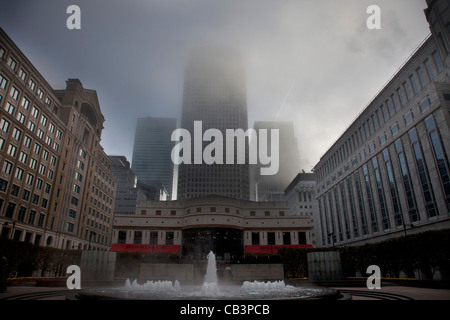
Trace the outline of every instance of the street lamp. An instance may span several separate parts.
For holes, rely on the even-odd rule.
[[[405,237],[407,236],[406,231],[407,230],[406,227],[409,226],[411,228],[415,228],[415,227],[412,223],[407,225],[406,223],[405,225],[405,219],[403,215],[401,215],[402,224],[403,224],[404,235]]]
[[[332,246],[331,246],[333,249],[334,245],[334,241],[333,236],[334,236],[334,232],[330,232],[332,233],[328,233],[328,235],[331,239],[331,242]]]
[[[6,235],[6,238],[10,238],[12,240],[13,240],[15,227],[16,222],[12,222],[12,224],[11,235],[8,237],[8,235]],[[9,226],[8,220],[7,222],[6,220],[3,224],[4,228],[6,226]]]
[[[404,230],[404,236],[406,237],[407,236],[406,232],[407,228],[406,229],[407,225],[405,224],[403,224]],[[411,229],[415,228],[415,227],[412,223],[408,225]]]
[[[91,240],[93,234],[96,235],[96,232],[90,231],[89,241],[88,246],[88,250],[90,250],[90,246]]]

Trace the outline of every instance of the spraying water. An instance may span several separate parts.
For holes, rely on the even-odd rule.
[[[206,283],[216,283],[218,282],[217,273],[216,261],[214,253],[211,251],[210,251],[207,257],[207,266],[206,273],[204,281]]]
[[[202,293],[207,296],[216,296],[221,293],[220,292],[218,285],[217,269],[216,264],[216,259],[214,254],[211,250],[207,257],[208,262],[207,263],[207,267],[203,285],[202,286]]]
[[[211,250],[207,256],[207,263],[206,272],[202,286],[185,286],[181,287],[178,279],[174,282],[161,280],[155,281],[148,281],[142,284],[138,284],[137,280],[131,281],[127,279],[124,287],[114,288],[93,288],[85,289],[80,296],[88,297],[92,295],[96,297],[107,297],[131,299],[224,299],[232,298],[233,299],[299,299],[311,297],[316,298],[322,296],[335,296],[337,291],[330,289],[302,288],[284,284],[283,280],[271,282],[252,281],[246,281],[240,286],[224,285],[218,286],[218,280],[215,254]]]

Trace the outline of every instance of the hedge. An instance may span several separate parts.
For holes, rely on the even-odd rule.
[[[18,241],[0,238],[0,256],[3,256],[7,258],[9,269],[9,273],[13,273],[18,277],[28,277],[33,275],[33,272],[40,271],[42,277],[47,273],[49,273],[55,276],[62,276],[66,275],[67,267],[72,264],[79,265],[81,260],[81,251],[77,250],[66,250],[40,246]]]
[[[291,278],[308,277],[307,264],[307,252],[313,252],[334,250],[340,252],[343,277],[354,277],[358,271],[363,275],[369,265],[378,265],[382,272],[382,276],[396,278],[400,276],[400,272],[405,272],[408,278],[414,278],[414,271],[420,269],[427,279],[432,279],[435,270],[440,270],[444,277],[450,276],[450,230],[426,231],[425,232],[387,240],[382,242],[357,246],[351,246],[328,248],[297,248],[287,247],[278,249],[278,255],[268,257],[264,256],[247,255],[240,263],[268,263],[276,261],[284,264],[286,276]],[[80,265],[81,257],[81,250],[67,250],[44,247],[22,242],[5,239],[0,239],[0,256],[5,256],[8,260],[10,272],[17,272],[17,276],[24,277],[31,276],[35,272],[40,270],[42,276],[49,273],[55,276],[65,276],[67,267],[72,264]],[[118,273],[129,273],[131,267],[144,260],[164,259],[174,263],[183,263],[183,259],[174,256],[154,257],[137,254],[120,254],[117,261]]]
[[[400,276],[400,272],[404,272],[410,278],[414,278],[414,270],[421,270],[427,279],[432,279],[433,274],[436,270],[440,270],[442,275],[450,276],[450,230],[439,230],[437,231],[429,231],[405,237],[394,238],[377,243],[361,245],[362,246],[351,246],[328,248],[283,248],[279,249],[278,253],[285,267],[287,277],[304,277],[308,275],[306,257],[308,252],[329,251],[339,251],[341,256],[342,273],[344,277],[354,277],[358,271],[363,275],[369,265],[379,265],[383,276],[397,278]]]

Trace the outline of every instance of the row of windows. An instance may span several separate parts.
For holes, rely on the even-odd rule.
[[[252,245],[260,245],[260,239],[267,233],[267,245],[276,245],[276,232],[267,232],[263,233],[257,232],[251,232]],[[282,232],[277,234],[284,245],[292,245],[292,236],[291,232]],[[145,232],[139,231],[134,231],[132,239],[133,244],[142,244],[143,234]],[[166,231],[164,240],[166,245],[170,245],[174,244],[175,233],[170,231]],[[303,245],[307,244],[306,232],[298,232],[293,234],[298,240],[298,244]],[[152,245],[158,244],[158,231],[150,231],[149,244]],[[118,243],[126,244],[127,238],[127,231],[119,230],[118,233]],[[161,238],[163,235],[161,232]]]
[[[33,107],[31,115],[36,118],[36,121],[30,120],[26,123],[26,111],[25,114],[20,111],[16,113],[15,112],[16,107],[9,102],[5,102],[4,110],[8,113],[23,125],[27,127],[29,131],[30,131],[37,135],[38,138],[45,142],[48,146],[52,147],[55,151],[59,151],[60,143],[62,136],[62,131],[56,128],[55,124],[53,122],[49,122],[47,117],[43,114],[40,118],[40,125],[37,124],[39,109]],[[1,123],[2,130],[6,132],[11,124],[10,122],[5,119],[2,119],[2,125]],[[24,97],[24,101],[26,100]]]
[[[181,193],[182,189],[186,189],[186,192],[192,194],[199,193],[197,194],[202,194],[209,193],[207,194],[222,193],[220,194],[226,193],[233,194],[231,193],[238,194],[243,190],[239,189],[237,189],[241,186],[228,185],[221,188],[219,187],[214,187],[211,185],[200,185],[204,188],[197,188],[193,187],[187,188],[180,188]],[[230,188],[232,187],[237,187],[235,188]]]
[[[107,183],[112,185],[113,188],[114,186],[114,182],[112,178],[100,168],[96,165],[95,170],[96,174],[98,174],[98,177],[102,179]]]
[[[44,227],[45,217],[46,217],[45,213],[40,213],[38,215],[36,210],[30,209],[26,207],[21,206],[17,206],[15,202],[9,202],[4,210],[5,214],[5,218],[14,219],[18,221],[32,225],[36,225],[39,227]],[[3,199],[0,198],[0,207],[3,211]],[[17,212],[17,216],[15,216],[16,210]]]
[[[185,183],[187,182],[191,185],[197,185],[205,183],[212,183],[210,182],[217,184],[219,181],[224,185],[223,183],[241,183],[241,179],[240,178],[232,177],[225,173],[218,174],[210,173],[204,173],[196,174],[190,173],[187,179],[183,178],[180,179],[181,183]],[[220,179],[216,178],[220,177]]]
[[[316,172],[319,181],[323,179],[344,161],[358,148],[366,141],[392,117],[425,86],[435,78],[435,69],[439,75],[444,69],[439,53],[435,50],[429,59],[428,58],[412,73],[405,80],[380,106],[339,148]],[[429,97],[419,103],[421,112],[430,105]],[[411,123],[414,118],[413,112],[408,112],[404,117],[405,124]],[[398,124],[394,124],[391,128],[391,132],[394,136],[399,130]],[[380,143],[384,143],[387,137],[383,134],[378,137]],[[434,67],[432,64],[431,59],[434,61]],[[426,80],[425,73],[429,81]]]
[[[86,240],[88,240],[90,244],[92,243],[96,243],[104,245],[107,245],[109,240],[109,238],[107,235],[98,233],[91,230],[86,229],[85,231],[81,230],[81,234],[83,239]]]
[[[419,137],[417,126],[412,128],[404,139],[398,139],[378,155],[371,159],[319,198],[319,207],[323,228],[322,233],[323,243],[333,244],[337,241],[343,242],[373,233],[393,229],[405,225],[406,221],[413,223],[423,219],[433,218],[439,215],[435,192],[442,193],[446,204],[445,213],[450,209],[450,167],[446,151],[435,119],[433,115],[425,119],[424,123],[427,137]],[[438,185],[432,183],[432,175],[429,170],[430,163],[423,151],[423,144],[429,144],[432,150],[432,159],[437,168]],[[405,153],[405,144],[408,138],[412,152],[412,156]],[[423,209],[419,207],[418,198],[423,200]],[[399,172],[394,171],[395,161],[398,165]]]
[[[107,215],[95,210],[94,208],[89,207],[89,209],[88,214],[91,215],[92,213],[92,219],[100,219],[100,221],[103,221],[109,224],[110,220],[110,217]],[[83,223],[84,221],[84,216],[83,218]]]
[[[292,237],[291,232],[282,232],[280,236],[280,232],[278,237],[282,237],[282,245],[292,245]],[[260,241],[261,237],[264,237],[264,233],[256,232],[251,232],[252,245],[260,245]],[[165,234],[164,240],[165,240],[164,244],[169,245],[174,244],[175,233],[168,230]],[[132,240],[134,244],[142,244],[143,236],[144,232],[140,231],[134,231]],[[302,245],[306,245],[307,241],[306,232],[298,232],[294,234],[294,238],[296,236],[298,240],[298,244]],[[276,245],[276,232],[266,232],[267,236],[267,245]],[[158,231],[150,231],[149,244],[154,245],[158,244]],[[118,233],[118,243],[126,244],[127,238],[127,231],[119,230]],[[161,238],[163,235],[161,233]]]
[[[305,202],[309,201],[310,202],[313,200],[314,192],[304,192],[301,191],[297,193],[299,198],[298,197],[299,202]]]
[[[35,174],[28,172],[25,174],[26,169],[22,168],[23,167],[16,166],[15,170],[13,170],[15,164],[5,159],[2,169],[2,173],[8,175],[12,175],[12,177],[18,180],[23,181],[25,177],[26,185],[33,186],[35,180],[36,182],[36,188],[39,189],[42,185],[42,179],[38,178],[35,179]],[[52,181],[54,174],[54,170],[48,169],[46,177]],[[41,164],[38,173],[43,176],[45,176],[45,172],[46,168],[45,165]]]
[[[377,144],[379,144],[379,146],[383,146],[387,141],[387,136],[386,132],[382,132],[380,136],[378,137],[378,141],[374,141],[368,144],[369,155],[375,152]],[[356,166],[358,162],[358,157],[360,161],[364,162],[367,156],[366,150],[364,148],[357,156],[352,157],[351,161],[352,167]],[[430,98],[428,96],[419,103],[419,109],[421,113],[427,111],[431,104]],[[413,123],[414,117],[414,113],[412,109],[403,117],[404,121],[404,125],[407,126]],[[397,122],[390,127],[390,133],[392,137],[396,136],[400,130],[400,123]],[[337,174],[337,178],[340,178],[343,174],[344,169],[346,174],[350,169],[349,165],[345,164],[343,169],[338,170]],[[326,185],[329,186],[331,183],[336,181],[336,174],[326,181]],[[323,184],[317,188],[323,191],[325,188],[325,184]]]
[[[109,228],[109,225],[106,225],[101,222],[96,221],[92,219],[92,220],[88,218],[87,221],[86,226],[89,227],[90,225],[91,229],[92,229],[104,232],[108,232]],[[84,224],[84,221],[83,222]]]
[[[80,232],[82,239],[87,240],[91,243],[98,243],[104,245],[108,244],[109,238],[108,234],[109,232],[109,227],[100,225],[96,222],[95,223],[95,231],[85,229],[84,232],[82,227]],[[66,223],[66,227],[65,231],[70,233],[74,233],[75,231],[75,225],[74,223],[70,221]],[[91,223],[92,227],[94,227],[94,224],[92,220]],[[88,218],[88,227],[90,223]],[[104,232],[107,234],[103,234],[99,232]],[[72,213],[74,212],[70,213],[68,214],[74,214]]]
[[[61,150],[64,126],[59,130],[59,120],[51,112],[58,114],[58,99],[53,96],[51,87],[47,91],[46,83],[39,83],[41,79],[40,74],[30,72],[27,64],[22,62],[21,58],[13,52],[9,53],[1,43],[0,45],[0,104],[2,111],[6,116],[0,119],[0,149],[3,156],[1,166],[2,173],[11,175],[11,179],[5,178],[0,180],[0,191],[7,192],[12,201],[19,200],[31,202],[29,208],[40,207],[48,210],[49,204],[47,198],[52,192],[52,183],[46,181],[54,180],[58,163],[58,154]],[[83,183],[86,183],[86,162],[87,154],[85,150],[80,150],[79,158],[73,167],[77,172],[71,186],[72,194],[66,195],[66,199],[73,205],[81,209],[80,202],[83,198],[81,194]],[[69,220],[63,228],[68,232],[80,232],[73,220],[80,220],[79,211],[74,208],[67,211]],[[98,177],[98,183],[105,186],[113,195],[113,191],[107,184],[115,183],[110,177],[103,174],[104,182]],[[112,202],[112,198],[102,196],[101,198],[106,200],[109,206]],[[105,229],[104,225],[95,230],[100,232]],[[15,127],[16,121],[23,125]],[[57,202],[52,210],[57,211]],[[60,188],[55,196],[59,198]],[[98,161],[105,162],[101,156]],[[105,206],[98,201],[99,207]],[[63,176],[59,176],[62,184]],[[11,76],[11,71],[16,77]],[[49,107],[49,112],[44,108]],[[101,218],[106,217],[102,213]],[[66,166],[64,162],[62,169]],[[2,210],[2,215],[6,211]],[[11,213],[11,209],[7,212]]]
[[[249,212],[249,216],[260,216],[258,215],[270,216],[274,214],[273,212],[266,210],[262,212],[253,210],[252,210],[250,211]],[[240,214],[240,209],[231,209],[228,207],[224,207],[226,208],[220,208],[222,209],[224,213],[231,213]],[[192,212],[199,213],[203,212],[205,208],[199,207],[198,207],[191,211],[191,207],[186,210],[187,214],[189,214]],[[218,212],[216,207],[209,207],[207,212],[209,213],[213,213]],[[145,215],[150,212],[146,209],[141,209],[141,212],[140,210],[141,215]],[[286,211],[282,210],[278,212],[277,216],[284,216]],[[155,215],[160,216],[162,215],[162,210],[155,210]],[[170,215],[173,216],[177,215],[177,211],[175,210],[170,210]]]
[[[22,163],[26,165],[29,158],[30,158],[30,168],[35,169],[38,161],[33,157],[29,157],[29,154],[40,156],[42,150],[42,157],[39,157],[43,162],[48,163],[52,166],[55,167],[57,163],[57,157],[49,152],[47,149],[43,148],[41,144],[35,142],[31,150],[32,139],[26,134],[23,139],[22,148],[19,159]],[[12,142],[8,146],[7,150],[7,154],[14,158],[15,158],[18,153],[19,148],[16,144],[20,145],[22,136],[22,131],[14,126],[12,133]],[[0,137],[0,150],[4,150],[6,143],[5,139]],[[8,121],[0,121],[0,123],[5,123],[6,125],[2,128],[4,128],[6,134],[9,130],[9,124],[6,124]]]
[[[167,231],[165,234],[164,243],[167,245],[173,245],[175,236],[174,237],[174,232]],[[134,231],[133,238],[133,243],[136,244],[142,244],[143,235],[143,231]],[[150,245],[154,245],[158,244],[158,232],[156,231],[150,231],[149,243]],[[119,230],[118,233],[118,244],[122,244],[126,243],[127,237],[127,231]],[[160,236],[163,236],[162,232]]]
[[[251,232],[251,235],[252,245],[260,245],[261,243],[261,239],[264,235],[264,233],[256,232]],[[291,245],[292,241],[291,236],[292,238],[291,232],[282,232],[282,244],[285,245]],[[306,245],[307,243],[306,232],[297,232],[296,234],[298,238],[298,244],[301,245]],[[267,245],[276,245],[276,236],[275,232],[267,232]]]
[[[106,180],[110,181],[108,185],[107,182],[102,181],[101,179],[96,176],[93,177],[94,184],[108,193],[112,196],[113,194],[114,182],[108,175]]]
[[[178,194],[178,198],[181,199],[188,199],[192,198],[193,199],[204,196],[208,194],[212,194],[211,193],[209,189],[208,192],[199,192],[195,193],[188,190],[188,193],[184,193],[178,188],[179,189]],[[220,191],[220,195],[236,199],[241,199],[248,200],[248,192],[245,192],[247,191],[233,193],[227,192],[226,193],[222,190],[218,190],[214,193],[219,194]]]
[[[21,187],[15,184],[12,184],[10,192],[11,196],[18,198],[21,197],[22,200],[29,202],[31,199],[31,203],[37,206],[41,203],[42,208],[46,208],[48,203],[48,199],[42,197],[42,201],[40,203],[40,192],[43,191],[45,195],[49,195],[51,190],[51,185],[47,183],[44,183],[39,177],[36,181],[35,191],[39,193],[34,193],[31,198],[31,191],[26,188],[20,192]],[[8,184],[8,181],[0,179],[0,191],[6,192]],[[26,185],[32,186],[33,176],[29,174],[27,176]]]
[[[26,181],[27,185],[33,186],[34,181],[37,173],[42,176],[52,180],[54,176],[55,171],[52,169],[46,167],[43,163],[39,164],[39,169],[37,170],[37,159],[31,158],[29,167],[33,170],[37,171],[27,172],[25,176],[25,171],[27,171],[26,167],[16,166],[16,170],[15,168],[13,177],[21,181],[26,176]],[[9,175],[13,174],[14,163],[13,163],[5,159],[2,169],[2,173]],[[27,155],[26,153],[22,152],[19,161],[26,165],[26,161]],[[41,179],[37,178],[36,180],[37,182],[42,181]],[[14,150],[13,148],[8,150]],[[7,153],[11,155],[9,151]]]
[[[96,199],[91,196],[90,199],[90,204],[91,204],[98,207],[98,209],[101,209],[103,211],[107,211],[105,212],[111,213],[111,209],[110,205],[112,204],[112,200],[111,198],[110,201],[111,203],[109,204],[102,203],[101,201]]]
[[[31,77],[30,72],[28,72],[24,66],[20,66],[15,57],[14,58],[11,53],[7,59],[6,65],[11,69],[13,73],[18,75],[20,80],[44,103],[50,108],[52,108],[52,112],[56,114],[58,113],[59,108],[54,102],[50,95],[46,95],[44,91],[45,91],[42,87],[37,85],[36,80]],[[6,58],[7,54],[5,49],[0,45],[0,54],[3,56],[0,61]],[[4,90],[6,88],[6,84],[5,86]]]

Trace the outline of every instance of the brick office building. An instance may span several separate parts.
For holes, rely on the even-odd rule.
[[[96,92],[84,88],[78,79],[68,79],[65,90],[54,90],[45,79],[2,29],[0,29],[0,228],[0,235],[7,238],[52,247],[70,249],[94,249],[105,250],[109,247],[116,182],[116,178],[111,172],[111,162],[104,152],[100,142],[104,119],[101,112]]]

